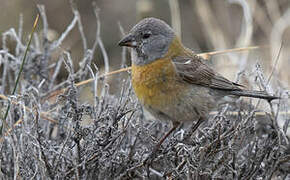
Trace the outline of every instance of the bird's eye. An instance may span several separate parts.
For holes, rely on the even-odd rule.
[[[150,33],[146,33],[144,34],[143,34],[142,38],[145,39],[149,38],[151,35]]]

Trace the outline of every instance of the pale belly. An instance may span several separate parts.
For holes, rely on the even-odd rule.
[[[190,89],[182,90],[182,94],[174,92],[176,94],[168,98],[164,102],[166,103],[156,106],[155,104],[151,104],[145,103],[144,106],[152,115],[161,120],[167,120],[179,122],[196,121],[200,118],[207,118],[210,111],[218,104],[214,100],[211,95],[208,94],[208,89],[201,87],[193,87]],[[160,97],[155,97],[158,98]]]

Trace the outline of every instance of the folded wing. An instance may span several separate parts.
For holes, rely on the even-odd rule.
[[[195,55],[196,56],[190,57],[181,57],[181,56],[173,58],[173,62],[176,68],[176,70],[178,74],[181,79],[182,80],[188,83],[193,84],[209,87],[215,89],[226,90],[230,91],[235,90],[241,90],[240,87],[243,86],[233,82],[232,82],[218,74],[211,68],[202,61],[206,61],[200,57]]]

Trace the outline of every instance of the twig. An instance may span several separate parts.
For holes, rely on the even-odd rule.
[[[52,43],[50,47],[50,51],[53,51],[54,50],[60,46],[64,40],[75,26],[78,21],[78,17],[74,14],[74,17],[70,24],[68,25],[66,29],[61,35],[58,40],[56,40]]]
[[[122,47],[122,55],[121,68],[124,68],[126,63],[126,56],[127,48],[126,47]],[[122,37],[125,36],[125,32],[123,27],[122,26],[120,22],[118,24]]]
[[[81,19],[79,12],[77,9],[75,2],[72,0],[70,0],[71,7],[75,16],[76,18],[77,16],[78,27],[81,37],[83,44],[83,49],[85,53],[87,50],[87,40],[85,36]]]
[[[22,37],[22,35],[23,31],[22,33],[23,29],[23,14],[20,14],[19,19],[18,35],[18,36],[21,41]],[[19,44],[17,44],[15,49],[16,53],[16,55],[19,55],[20,51]]]
[[[266,84],[268,85],[273,75],[275,70],[278,63],[278,62],[281,52],[283,46],[283,42],[282,40],[280,47],[276,58],[274,59],[276,59],[273,67],[272,66],[272,70],[269,76]]]
[[[43,34],[43,38],[45,42],[47,40],[48,30],[48,24],[46,15],[45,10],[45,6],[43,5],[37,5],[37,7],[39,11],[40,15],[42,19],[43,28],[43,32],[42,32]]]
[[[218,55],[227,53],[238,52],[253,50],[263,48],[268,48],[268,46],[249,46],[251,47],[237,48],[225,50],[216,51],[204,53],[199,53],[198,56],[206,57],[209,56]],[[208,59],[207,57],[206,59]]]
[[[253,32],[253,18],[251,10],[248,2],[247,1],[239,0],[229,0],[230,3],[235,3],[241,6],[243,11],[243,20],[244,20],[241,28],[241,32],[235,46],[237,47],[244,46],[249,46],[250,42],[251,43]],[[239,59],[239,69],[241,70],[245,69],[246,63],[248,58],[248,53],[244,54]]]
[[[169,5],[171,14],[171,18],[172,26],[178,37],[180,38],[182,37],[181,34],[181,24],[180,11],[179,4],[178,0],[169,0]]]

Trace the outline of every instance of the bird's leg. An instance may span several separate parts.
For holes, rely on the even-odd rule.
[[[146,165],[145,166],[147,173],[147,175],[150,180],[150,174],[149,167],[156,154],[156,153],[162,144],[171,133],[182,123],[177,122],[173,122],[173,127],[163,136],[155,147],[154,149],[148,157],[143,161],[142,165]]]
[[[155,147],[151,154],[144,160],[142,164],[146,166],[148,178],[150,173],[149,171],[149,167],[153,158],[156,154],[156,153],[162,144],[166,139],[173,131],[177,129],[177,127],[181,125],[181,123],[177,122],[173,122],[173,127],[163,136]],[[200,117],[198,121],[198,122],[191,126],[191,127],[187,135],[186,134],[183,140],[184,140],[188,139],[196,130],[203,121],[204,119]],[[150,161],[148,164],[148,160]]]
[[[204,118],[200,117],[197,122],[193,125],[191,127],[185,135],[182,141],[184,142],[185,141],[189,139],[193,133],[197,130],[200,125],[204,120]]]
[[[173,127],[160,139],[158,143],[155,147],[153,152],[155,152],[159,149],[162,144],[171,133],[181,124],[178,122],[173,122]]]
[[[144,163],[148,161],[150,159],[152,159],[162,144],[171,133],[182,123],[177,122],[173,122],[173,127],[160,139],[158,143],[155,147],[150,155],[145,159]]]

